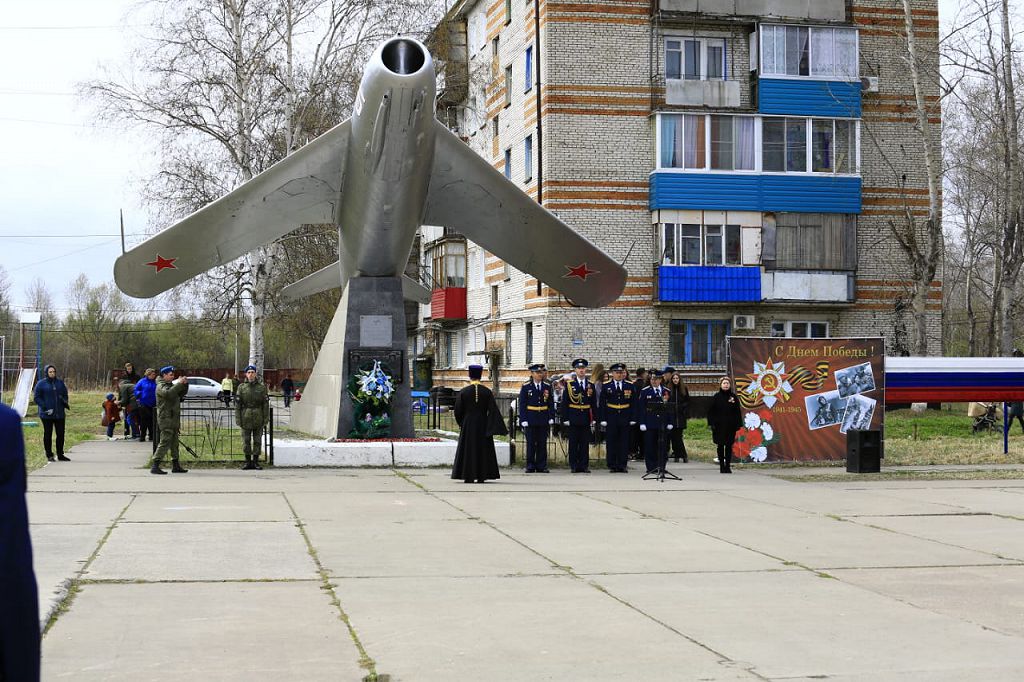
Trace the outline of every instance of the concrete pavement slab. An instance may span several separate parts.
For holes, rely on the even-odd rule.
[[[255,493],[251,492],[229,493],[190,493],[140,494],[125,515],[124,520],[130,522],[203,521],[291,521],[294,517],[283,496],[278,493]]]
[[[38,588],[40,618],[44,622],[64,597],[70,581],[77,576],[108,530],[109,524],[86,524],[66,525],[45,524],[30,526],[34,566]]]
[[[337,593],[369,654],[376,660],[377,671],[395,682],[417,681],[486,680],[493,682],[532,680],[732,680],[753,679],[738,662],[727,660],[675,633],[579,580],[563,576],[486,578],[339,579]]]
[[[916,606],[1019,637],[1024,636],[1024,566],[1019,565],[1002,566],[889,569],[851,569],[830,572],[838,579]]]
[[[940,498],[925,500],[882,494],[874,490],[844,488],[837,485],[821,486],[798,483],[782,482],[776,485],[765,485],[741,491],[723,491],[722,494],[804,512],[826,515],[851,516],[866,515],[948,513],[957,509],[951,504],[943,502]]]
[[[345,626],[319,582],[293,583],[87,584],[76,597],[72,611],[64,614],[43,641],[43,679],[84,681],[257,680],[324,680],[359,681],[367,672],[358,666],[359,654]]]
[[[1000,514],[1024,519],[1024,490],[992,488],[936,489],[925,488],[912,490],[891,490],[881,491],[879,495],[890,496],[897,500],[911,501],[938,501],[942,504],[951,506],[953,511]]]
[[[996,677],[1024,666],[1024,650],[1021,640],[943,615],[937,614],[807,571],[771,573],[650,576],[641,581],[625,576],[608,576],[593,579],[615,595],[733,660],[755,661],[755,672],[769,678],[860,676],[882,681],[895,672],[930,681],[933,675],[965,670],[982,670]]]
[[[386,523],[403,521],[450,520],[465,519],[465,515],[442,501],[422,492],[411,488],[412,492],[346,492],[342,494],[335,492],[287,492],[287,499],[295,509],[296,514],[306,522],[314,520],[359,521],[364,522],[370,521]]]
[[[31,492],[27,495],[30,524],[110,524],[132,500],[132,495],[121,493],[98,493],[98,494]]]
[[[911,537],[846,521],[817,516],[775,522],[770,515],[759,519],[738,519],[733,522],[717,522],[705,519],[682,520],[678,523],[751,549],[817,569],[856,567],[874,567],[972,565],[1004,562],[984,552],[953,547],[929,540]]]
[[[855,522],[889,529],[903,534],[987,553],[993,556],[1024,562],[1024,521],[985,514],[973,515],[883,517],[858,517]]]
[[[731,516],[738,518],[759,518],[769,514],[774,518],[807,516],[807,512],[753,500],[748,500],[729,491],[685,490],[586,492],[581,495],[640,513],[666,519],[721,518],[724,509],[728,509]]]
[[[478,521],[463,519],[370,523],[360,520],[344,523],[333,521],[304,521],[307,534],[325,570],[332,576],[467,576],[551,573],[557,571],[549,562]]]
[[[313,579],[319,577],[304,540],[293,522],[263,522],[129,523],[121,522],[115,528],[84,578],[95,580],[246,580]]]

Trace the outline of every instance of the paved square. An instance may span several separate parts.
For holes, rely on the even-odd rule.
[[[322,679],[359,681],[371,672],[390,682],[470,680],[1003,680],[1024,680],[1024,486],[1014,481],[867,481],[854,475],[840,483],[792,483],[747,467],[728,477],[706,464],[676,465],[683,481],[661,483],[601,472],[577,477],[560,470],[541,476],[505,469],[499,481],[474,486],[451,480],[446,470],[196,470],[184,476],[150,477],[131,444],[106,443],[71,452],[73,462],[47,466],[28,480],[43,612],[59,614],[44,640],[46,679],[146,680],[195,679]],[[65,584],[77,595],[61,605]]]

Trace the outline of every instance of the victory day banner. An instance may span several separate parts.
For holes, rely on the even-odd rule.
[[[752,461],[804,461],[845,459],[847,435],[848,430],[881,430],[884,417],[884,340],[880,338],[854,339],[809,339],[731,337],[727,339],[730,373],[741,406],[743,425],[737,434],[734,456]]]

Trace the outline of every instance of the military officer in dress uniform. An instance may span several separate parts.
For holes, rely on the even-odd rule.
[[[613,473],[626,473],[628,469],[627,465],[631,427],[636,423],[634,417],[636,394],[635,386],[626,379],[626,366],[622,363],[611,364],[612,380],[603,384],[599,399],[598,412],[602,427],[606,428],[606,458],[609,471]]]
[[[650,371],[650,384],[640,392],[637,404],[636,420],[644,437],[644,453],[647,473],[657,472],[666,460],[667,456],[670,434],[674,427],[674,416],[670,408],[668,391],[662,385],[663,371],[654,369]]]
[[[566,382],[565,394],[561,403],[561,421],[568,431],[569,452],[568,456],[571,473],[589,473],[589,448],[591,428],[594,424],[597,411],[597,397],[594,383],[586,380],[587,359],[579,358],[572,362],[574,376]]]
[[[531,380],[523,384],[519,392],[518,407],[520,422],[526,436],[526,473],[549,473],[547,465],[547,440],[549,426],[554,424],[553,394],[551,385],[544,381],[545,366],[538,363],[530,366]]]

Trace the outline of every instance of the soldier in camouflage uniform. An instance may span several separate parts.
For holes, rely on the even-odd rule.
[[[270,418],[269,398],[266,386],[260,379],[255,365],[249,365],[245,370],[246,381],[238,386],[236,397],[236,423],[241,428],[244,445],[245,463],[243,470],[258,470],[262,469],[259,463],[263,430]]]
[[[156,400],[157,424],[159,431],[159,444],[153,456],[151,467],[151,474],[167,474],[160,467],[164,455],[170,452],[172,463],[172,473],[187,473],[187,470],[181,467],[179,461],[179,440],[181,402],[188,390],[189,385],[185,375],[174,379],[175,369],[172,365],[160,369],[160,376],[157,380]]]

